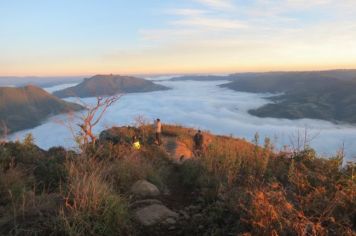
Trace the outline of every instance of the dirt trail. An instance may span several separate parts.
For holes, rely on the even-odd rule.
[[[182,235],[186,235],[184,232],[189,225],[189,228],[196,226],[192,226],[190,220],[182,218],[181,212],[188,214],[186,208],[193,205],[196,203],[197,193],[192,191],[188,189],[183,185],[182,180],[182,162],[177,160],[176,158],[179,152],[179,142],[176,137],[170,136],[162,136],[162,145],[159,147],[162,149],[170,156],[173,161],[169,167],[167,179],[165,181],[166,187],[167,185],[168,192],[163,192],[158,199],[167,207],[176,213],[180,214],[180,217],[174,225],[160,224],[152,228],[145,228],[140,235],[165,236]]]
[[[179,141],[177,137],[171,136],[164,136],[162,139],[163,143],[163,147],[164,149],[171,158],[174,161],[178,164],[181,164],[184,160],[191,159],[193,156],[193,152],[187,146],[187,145],[180,141]]]
[[[168,137],[163,137],[163,146],[166,151],[169,155],[170,156],[174,156],[176,152],[177,145],[177,141],[178,141],[176,137],[172,137],[166,136]]]
[[[189,191],[182,183],[181,178],[182,178],[181,173],[181,165],[184,160],[185,159],[180,157],[186,153],[192,153],[186,146],[182,151],[181,145],[177,138],[178,137],[167,136],[162,137],[163,144],[162,146],[174,162],[169,172],[169,175],[167,181],[167,186],[169,190],[169,194],[165,195],[162,200],[165,203],[169,206],[177,210],[180,210],[185,207],[193,203],[196,197],[194,192]]]

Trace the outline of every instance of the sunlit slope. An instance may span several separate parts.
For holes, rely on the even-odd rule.
[[[20,88],[12,88],[6,87],[0,88],[0,120],[2,123],[0,131],[4,133],[5,126],[11,132],[33,127],[40,124],[40,122],[49,116],[72,111],[80,110],[82,107],[76,104],[66,102],[48,93],[42,89],[34,86],[28,86]]]

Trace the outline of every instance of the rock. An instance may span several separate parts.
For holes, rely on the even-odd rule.
[[[121,137],[117,134],[115,134],[115,130],[118,130],[118,128],[113,128],[109,130],[102,131],[99,136],[99,140],[102,142],[113,142],[111,143],[116,144],[120,142],[121,141]]]
[[[167,218],[165,221],[166,224],[172,224],[170,225],[176,224],[176,220],[172,218]]]
[[[162,206],[162,202],[156,199],[146,199],[144,200],[139,200],[134,202],[130,204],[130,208],[134,208],[133,209],[145,206],[156,204],[161,204]]]
[[[163,195],[168,196],[171,194],[170,190],[167,188],[165,188],[163,192]]]
[[[182,215],[185,220],[189,220],[190,218],[189,214],[185,211],[182,210],[178,212]]]
[[[169,209],[165,206],[158,204],[152,204],[154,205],[147,206],[143,208],[138,209],[135,213],[135,216],[138,221],[143,225],[147,226],[151,226],[164,221],[168,219],[169,218],[177,219],[178,218],[178,214]]]
[[[191,205],[187,207],[186,210],[192,212],[199,212],[201,209],[202,208],[198,205]]]
[[[174,226],[172,226],[167,229],[171,231],[172,231],[176,229],[176,227]]]
[[[138,180],[131,188],[131,192],[136,195],[139,196],[143,197],[152,196],[156,196],[160,195],[160,191],[159,190],[156,186],[149,182],[145,180]]]
[[[203,219],[203,215],[201,214],[196,214],[194,215],[193,216],[194,220],[199,221]]]
[[[205,201],[203,197],[198,197],[196,201],[196,202],[200,203],[204,203]]]

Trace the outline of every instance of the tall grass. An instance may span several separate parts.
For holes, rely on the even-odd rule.
[[[61,221],[65,232],[69,235],[122,235],[129,231],[130,216],[128,212],[127,203],[125,199],[114,193],[112,183],[107,181],[107,176],[110,165],[104,162],[89,158],[81,158],[67,162],[66,166],[69,176],[64,194],[65,196],[65,205],[61,211]]]

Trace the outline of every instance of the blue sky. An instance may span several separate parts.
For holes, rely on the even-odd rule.
[[[133,0],[129,1],[117,0],[100,1],[96,0],[63,0],[59,1],[37,0],[0,0],[0,75],[84,75],[102,73],[135,74],[150,73],[225,73],[243,71],[289,70],[304,70],[342,68],[356,68],[356,2],[352,0],[254,0],[250,1],[232,0],[149,0]]]

